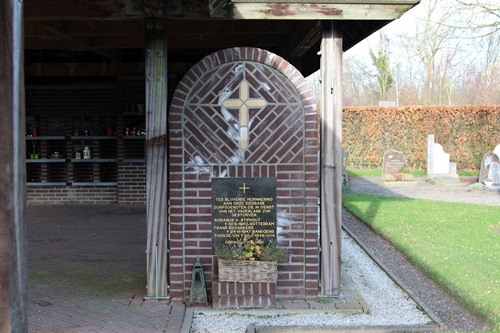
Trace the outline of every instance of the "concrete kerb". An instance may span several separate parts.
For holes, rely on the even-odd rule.
[[[189,333],[191,328],[194,314],[194,310],[191,308],[186,308],[186,311],[185,311],[182,325],[180,333]]]
[[[327,333],[331,332],[332,333],[397,333],[420,332],[434,332],[440,329],[437,325],[433,326],[430,325],[410,327],[406,326],[383,326],[375,327],[371,326],[363,327],[334,327],[312,326],[304,327],[306,326],[259,326],[249,325],[245,333],[314,333],[318,332]]]

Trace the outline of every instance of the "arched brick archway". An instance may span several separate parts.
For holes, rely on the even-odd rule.
[[[296,69],[282,58],[270,52],[255,48],[231,48],[209,55],[193,67],[180,82],[175,92],[169,112],[169,237],[170,258],[169,262],[170,292],[172,299],[188,299],[193,264],[198,257],[203,262],[208,289],[213,278],[215,260],[212,251],[211,179],[215,177],[275,177],[277,181],[277,240],[291,250],[290,263],[280,265],[276,292],[278,297],[313,296],[318,294],[318,214],[318,126],[315,99],[306,81]]]

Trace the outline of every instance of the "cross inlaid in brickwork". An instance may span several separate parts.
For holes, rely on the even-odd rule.
[[[267,101],[263,99],[249,99],[249,85],[246,81],[242,81],[240,85],[239,90],[240,95],[239,99],[227,99],[221,104],[227,108],[239,108],[239,123],[240,145],[241,149],[246,149],[248,147],[249,141],[248,125],[249,121],[249,108],[264,107],[267,103]]]

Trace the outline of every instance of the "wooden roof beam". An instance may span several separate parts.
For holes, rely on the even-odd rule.
[[[66,40],[70,43],[76,45],[77,50],[78,49],[88,50],[100,55],[109,60],[114,61],[117,59],[113,56],[113,52],[104,51],[94,48],[90,43],[90,39],[86,37],[86,42],[80,38],[75,38],[67,35],[64,28],[64,22],[58,21],[43,21],[41,23],[42,27],[53,34],[61,39]]]
[[[303,23],[299,23],[294,31],[288,40],[286,45],[281,49],[281,53],[288,56],[292,58],[300,58],[304,54],[314,45],[321,39],[321,23],[318,21],[303,21]]]
[[[24,20],[83,20],[87,19],[98,20],[108,20],[149,16],[158,17],[163,17],[163,7],[162,0],[107,0],[99,1],[77,0],[70,1],[66,0],[53,0],[49,1],[43,0],[26,0],[24,6]]]
[[[244,0],[234,0],[221,6],[221,0],[209,0],[209,6],[212,18],[241,19],[308,20],[392,20],[400,17],[408,10],[418,3],[418,0],[393,2],[384,4],[366,3],[362,4],[350,3],[330,3],[322,1],[307,2],[297,1],[292,3],[287,1],[276,1],[270,2],[264,1],[256,2]]]

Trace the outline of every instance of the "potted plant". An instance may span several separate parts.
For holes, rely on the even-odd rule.
[[[288,260],[288,251],[284,248],[279,247],[275,241],[267,241],[250,235],[240,237],[216,247],[215,252],[217,257],[218,267],[219,281],[240,282],[276,282],[277,276],[277,263],[286,263]]]

